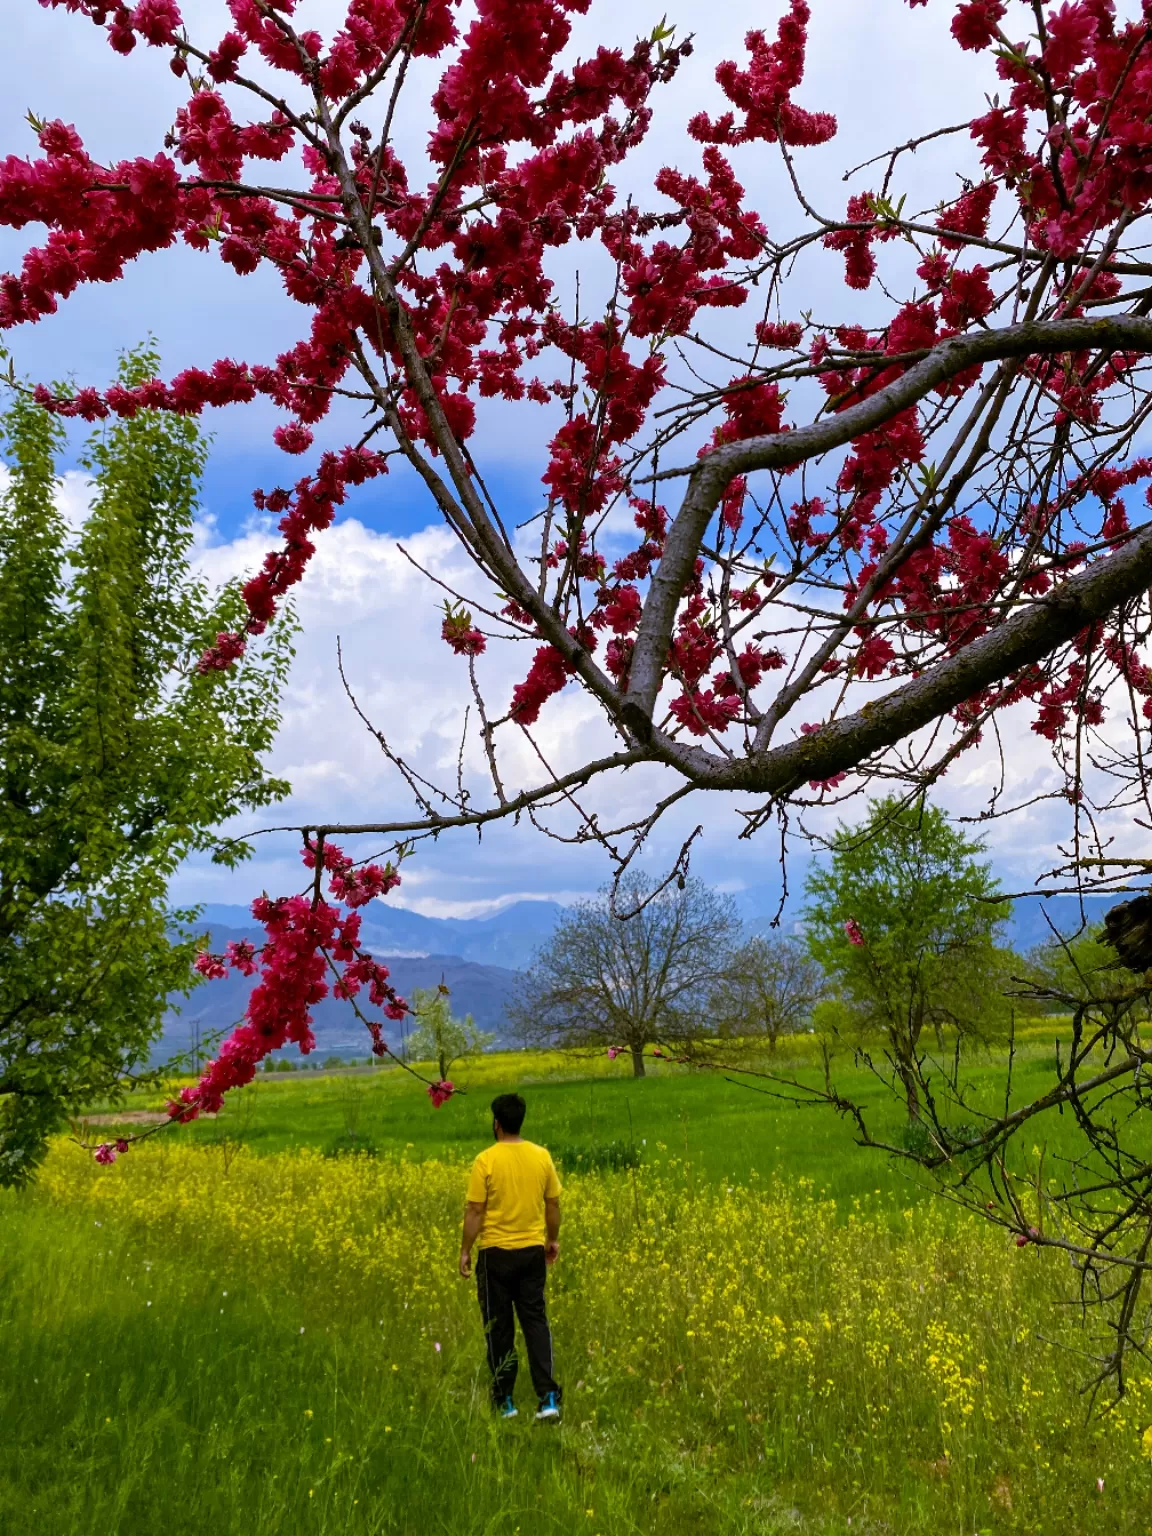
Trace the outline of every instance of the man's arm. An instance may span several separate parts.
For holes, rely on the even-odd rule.
[[[546,1262],[550,1265],[556,1262],[559,1252],[559,1235],[561,1220],[560,1202],[558,1197],[547,1197],[545,1201],[546,1251]]]
[[[471,1250],[483,1226],[486,1210],[486,1202],[476,1202],[469,1200],[466,1204],[463,1228],[462,1243],[459,1261],[459,1272],[462,1277],[467,1278],[471,1275]]]

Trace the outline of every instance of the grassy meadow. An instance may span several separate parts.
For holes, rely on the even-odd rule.
[[[1107,1417],[1086,1422],[1079,1314],[1066,1306],[1068,1267],[963,1217],[873,1154],[854,1148],[848,1128],[825,1111],[790,1109],[731,1081],[665,1068],[639,1082],[615,1065],[534,1056],[488,1057],[456,1073],[468,1092],[433,1112],[418,1085],[394,1071],[264,1076],[216,1121],[164,1133],[106,1170],[62,1138],[34,1190],[0,1198],[0,1531],[62,1536],[144,1533],[467,1533],[471,1536],[780,1533],[1152,1533],[1152,1376],[1138,1373],[1128,1397]],[[568,1150],[622,1138],[641,1146],[640,1167],[619,1173],[567,1175],[562,1255],[549,1287],[566,1416],[559,1431],[490,1418],[474,1289],[455,1276],[464,1164],[486,1141],[491,1093],[519,1082],[529,1101],[528,1135]],[[1040,1040],[1022,1054],[1020,1090],[1042,1078],[1052,1047]],[[349,1136],[375,1148],[373,1156],[325,1156]],[[844,1080],[880,1105],[881,1093],[848,1071]],[[517,1389],[522,1411],[533,1406],[525,1371]]]

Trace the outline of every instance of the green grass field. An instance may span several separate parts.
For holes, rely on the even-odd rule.
[[[1085,1422],[1083,1333],[1066,1297],[1067,1267],[958,1214],[882,1159],[853,1146],[848,1127],[824,1110],[794,1110],[722,1078],[665,1069],[639,1082],[605,1062],[571,1064],[540,1056],[494,1056],[454,1073],[468,1091],[434,1112],[419,1086],[395,1071],[262,1077],[216,1121],[164,1133],[105,1171],[67,1142],[57,1146],[36,1189],[0,1198],[0,1532],[52,1536],[145,1533],[466,1533],[470,1536],[781,1533],[1152,1533],[1152,1381],[1138,1373],[1130,1396],[1106,1419]],[[550,1289],[567,1414],[559,1432],[490,1419],[474,1292],[454,1275],[464,1164],[487,1141],[491,1094],[519,1083],[530,1103],[529,1135],[569,1147],[633,1139],[643,1155],[635,1172],[566,1177],[563,1252]],[[1052,1049],[1039,1035],[1023,1054],[1018,1091],[1042,1082]],[[321,1155],[350,1132],[375,1144],[376,1157]],[[883,1092],[846,1068],[844,1081],[880,1106]],[[986,1065],[989,1094],[1002,1067]]]
[[[762,1179],[805,1177],[822,1193],[845,1198],[876,1194],[902,1208],[932,1187],[913,1168],[856,1148],[854,1127],[821,1105],[785,1105],[762,1090],[768,1085],[754,1075],[722,1071],[692,1071],[649,1060],[645,1079],[635,1079],[625,1058],[570,1058],[557,1053],[497,1052],[459,1063],[452,1074],[462,1092],[432,1112],[421,1083],[395,1066],[316,1073],[260,1074],[252,1088],[232,1096],[220,1117],[163,1134],[195,1145],[238,1142],[259,1155],[305,1147],[328,1152],[352,1137],[363,1139],[381,1154],[420,1159],[471,1159],[490,1139],[490,1100],[510,1086],[524,1091],[532,1118],[526,1133],[548,1146],[591,1146],[608,1141],[635,1142],[647,1164],[673,1156],[690,1161],[699,1176],[718,1182],[746,1179],[754,1170]],[[837,1088],[866,1107],[873,1133],[898,1142],[906,1119],[902,1107],[869,1071],[856,1066],[847,1052],[833,1064]],[[1055,1036],[1042,1024],[1021,1037],[1013,1076],[1013,1104],[1040,1093],[1051,1077]],[[802,1037],[770,1065],[815,1085],[822,1080],[815,1041]],[[979,1097],[998,1108],[1003,1094],[1004,1060],[1000,1054],[974,1060],[967,1074]],[[1058,1119],[1044,1128],[1055,1152],[1074,1143],[1074,1126]],[[92,1128],[94,1139],[112,1136],[117,1128],[111,1123]],[[139,1099],[149,1109],[161,1110],[166,1094]]]

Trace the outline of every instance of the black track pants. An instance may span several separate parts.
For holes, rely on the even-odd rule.
[[[543,1245],[517,1249],[485,1248],[478,1255],[476,1274],[480,1308],[486,1331],[488,1362],[493,1375],[492,1392],[494,1401],[501,1402],[512,1393],[518,1370],[514,1317],[518,1317],[525,1342],[533,1386],[541,1402],[552,1392],[560,1399],[560,1390],[553,1376],[552,1341],[545,1308],[545,1292],[547,1269]]]

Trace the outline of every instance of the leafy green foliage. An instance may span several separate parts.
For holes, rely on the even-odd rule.
[[[918,1118],[921,1086],[918,1055],[924,1032],[954,1031],[958,1037],[985,1036],[998,1027],[1005,1012],[1006,956],[997,944],[998,931],[1009,915],[1009,904],[999,900],[989,864],[981,860],[982,843],[965,838],[940,810],[922,801],[911,806],[894,797],[871,802],[866,820],[854,828],[841,823],[831,841],[831,859],[827,867],[813,867],[806,884],[809,949],[833,982],[850,1027],[862,1037],[880,1038],[904,1090],[910,1119]]]
[[[409,1058],[419,1061],[429,1060],[437,1063],[441,1081],[446,1078],[453,1063],[466,1056],[480,1053],[496,1038],[493,1034],[482,1032],[476,1026],[470,1013],[460,1020],[451,1015],[449,990],[442,986],[437,988],[415,989],[413,996],[413,1007],[417,1025],[408,1038],[407,1047]]]
[[[1067,1013],[1070,997],[1087,1002],[1123,997],[1126,993],[1133,1001],[1136,1017],[1147,1017],[1147,1009],[1142,1002],[1147,990],[1144,978],[1127,970],[1118,960],[1116,952],[1106,939],[1102,925],[1096,923],[1072,935],[1053,936],[1032,950],[1022,971],[1032,999],[1041,1010]]]
[[[111,1095],[143,1061],[160,1028],[168,994],[190,990],[193,912],[171,910],[165,901],[170,876],[189,854],[218,847],[213,828],[238,811],[266,805],[288,792],[260,763],[278,724],[278,700],[292,656],[292,620],[274,626],[259,649],[226,676],[198,671],[196,659],[220,630],[236,626],[244,607],[237,583],[213,594],[190,570],[198,492],[207,442],[194,422],[149,410],[95,432],[81,461],[91,478],[91,503],[78,531],[72,532],[58,507],[57,461],[65,443],[60,423],[16,389],[0,419],[0,444],[10,472],[0,494],[0,1183],[23,1183],[36,1167],[48,1133],[73,1109],[94,1095]],[[154,375],[160,359],[144,347],[124,358],[120,380],[130,386]],[[225,863],[244,856],[243,846],[218,852]]]
[[[564,1172],[593,1173],[615,1172],[639,1168],[642,1162],[641,1149],[630,1141],[614,1139],[606,1142],[589,1144],[573,1143],[553,1143],[549,1149],[555,1162]]]

